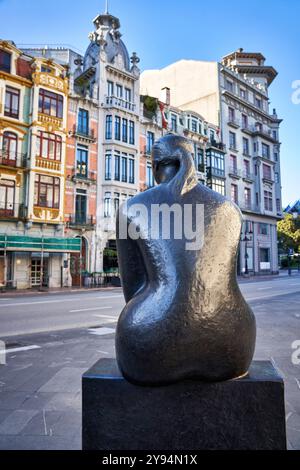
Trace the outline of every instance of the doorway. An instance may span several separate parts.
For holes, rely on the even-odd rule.
[[[48,258],[44,258],[43,263],[43,273],[42,270],[42,262],[41,258],[33,258],[31,261],[31,287],[37,287],[41,286],[41,279],[43,275],[43,278],[42,287],[48,287],[49,285],[49,260]]]
[[[87,269],[87,243],[86,239],[82,237],[81,240],[81,252],[79,253],[73,253],[71,254],[70,263],[70,267],[72,279],[72,286],[75,287],[79,287],[82,283],[82,275]]]

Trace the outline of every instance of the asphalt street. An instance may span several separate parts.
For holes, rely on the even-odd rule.
[[[16,295],[0,294],[0,342],[0,362],[7,362],[0,366],[0,449],[81,449],[81,375],[100,358],[115,357],[114,336],[117,320],[124,303],[121,289],[111,289],[106,291],[59,292]],[[300,449],[300,364],[292,363],[293,343],[300,340],[300,276],[295,273],[292,277],[282,276],[276,278],[241,282],[241,289],[256,314],[258,330],[255,360],[271,360],[283,376],[285,383],[288,442],[289,449]]]

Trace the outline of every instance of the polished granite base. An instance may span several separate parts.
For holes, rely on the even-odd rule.
[[[134,385],[125,380],[118,369],[116,361],[112,359],[102,359],[83,375],[83,450],[169,450],[176,451],[218,449],[262,449],[273,450],[286,449],[286,438],[284,392],[284,382],[271,363],[267,361],[254,361],[247,376],[232,381],[208,383],[195,380],[188,380],[176,384],[154,387]]]

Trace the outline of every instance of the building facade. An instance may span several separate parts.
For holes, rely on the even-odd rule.
[[[268,88],[278,73],[271,67],[265,65],[265,58],[259,53],[246,53],[241,49],[224,57],[221,63],[194,61],[180,61],[161,70],[146,71],[141,76],[141,93],[146,91],[157,98],[162,88],[167,87],[171,89],[173,105],[185,111],[192,110],[202,115],[220,129],[219,151],[222,147],[224,156],[215,153],[213,149],[207,170],[207,183],[214,189],[227,196],[241,208],[244,218],[243,232],[241,238],[238,266],[238,273],[266,274],[278,272],[277,236],[277,222],[282,217],[281,200],[280,154],[279,128],[281,121],[274,110],[270,115],[269,106]]]
[[[61,287],[68,280],[68,267],[66,261],[68,254],[78,251],[78,244],[71,239],[65,238],[64,229],[65,161],[66,153],[68,81],[65,68],[50,60],[26,55],[10,41],[0,41],[0,251],[0,282],[3,287],[27,288],[40,286]]]

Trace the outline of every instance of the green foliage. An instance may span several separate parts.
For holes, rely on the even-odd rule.
[[[300,216],[295,220],[291,214],[285,214],[284,219],[278,222],[277,226],[278,234],[279,248],[284,252],[288,251],[288,249],[292,249],[296,252],[300,252]]]
[[[157,104],[158,106],[157,100],[156,98],[148,96],[145,96],[144,101],[144,106],[147,111],[152,113],[155,114],[157,110]]]

